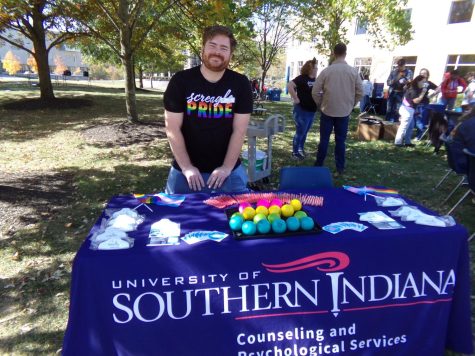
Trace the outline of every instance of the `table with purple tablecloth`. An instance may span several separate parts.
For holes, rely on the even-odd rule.
[[[202,203],[209,195],[191,194],[179,207],[150,205],[151,212],[143,206],[137,209],[145,218],[136,231],[128,233],[136,241],[131,249],[105,251],[90,249],[90,238],[84,241],[75,258],[72,271],[70,313],[63,348],[63,355],[201,355],[205,356],[308,355],[443,355],[445,348],[466,354],[473,353],[470,302],[470,280],[467,232],[463,226],[433,227],[398,220],[405,229],[379,230],[371,225],[363,232],[346,230],[334,235],[326,231],[301,235],[239,241],[232,236],[224,210]],[[377,206],[373,197],[365,198],[342,189],[335,188],[302,193],[323,196],[323,206],[305,206],[306,211],[322,226],[336,222],[349,221],[358,222],[358,212],[393,210]],[[230,234],[222,242],[205,241],[190,245],[184,242],[173,246],[146,246],[151,224],[162,219],[169,219],[180,224],[181,234],[202,230],[217,230]],[[108,209],[133,208],[139,204],[132,196],[116,196],[109,201]],[[100,228],[100,218],[88,237]]]

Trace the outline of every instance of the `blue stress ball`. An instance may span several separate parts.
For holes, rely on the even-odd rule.
[[[244,220],[242,216],[236,215],[234,217],[233,215],[229,221],[229,224],[230,228],[234,231],[240,231],[242,227]]]
[[[283,233],[285,232],[287,228],[286,223],[283,219],[277,218],[279,219],[275,219],[272,223],[272,229],[274,233],[279,234]]]
[[[248,235],[254,235],[256,232],[256,225],[254,222],[250,221],[247,221],[242,224],[242,230],[243,234]]]
[[[311,230],[313,229],[315,225],[313,219],[310,217],[307,216],[300,219],[300,223],[302,230],[307,230],[305,231]]]
[[[271,228],[271,223],[266,219],[261,219],[263,220],[259,220],[256,226],[257,228],[258,233],[263,234],[267,234],[270,232]]]
[[[300,226],[300,222],[298,218],[294,217],[289,217],[286,221],[287,229],[290,231],[295,231],[299,230]]]

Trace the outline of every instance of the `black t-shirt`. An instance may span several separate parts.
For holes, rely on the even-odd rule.
[[[426,105],[429,104],[430,101],[428,97],[429,91],[429,90],[433,90],[437,89],[437,85],[430,81],[427,81],[425,84],[426,89],[427,89],[425,94],[420,104],[422,105]]]
[[[313,112],[316,112],[317,108],[316,104],[313,99],[311,93],[315,80],[315,78],[311,78],[307,75],[300,75],[292,80],[296,84],[297,97],[299,98],[301,107],[305,110]]]
[[[201,73],[199,66],[177,73],[172,77],[164,94],[164,106],[167,111],[184,114],[181,130],[185,141],[186,149],[192,164],[204,173],[209,173],[223,164],[230,138],[233,132],[234,113],[245,114],[251,114],[253,106],[251,87],[247,77],[231,70],[226,69],[221,79],[217,83],[212,83],[206,80]],[[173,167],[180,169],[175,159]]]
[[[415,108],[419,105],[415,103],[414,103],[413,99],[417,98],[420,94],[421,94],[422,90],[421,88],[417,88],[417,89],[411,86],[405,91],[404,98],[406,103],[408,103],[410,107]]]

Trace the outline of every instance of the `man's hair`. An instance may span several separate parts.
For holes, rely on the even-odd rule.
[[[333,51],[335,56],[338,57],[343,56],[341,55],[346,55],[347,48],[345,44],[343,43],[339,43],[334,47],[334,51]]]
[[[315,67],[316,65],[316,60],[314,57],[314,59],[306,61],[304,65],[302,67],[300,71],[300,74],[303,75],[310,75],[310,74]]]
[[[204,47],[207,41],[213,38],[218,35],[223,35],[229,38],[230,42],[231,50],[232,53],[237,46],[237,42],[230,28],[223,26],[219,25],[215,25],[213,26],[206,27],[203,33],[202,39],[202,43],[203,47]]]
[[[460,74],[460,72],[456,69],[454,69],[450,71],[451,76],[452,75],[459,76]]]
[[[398,66],[405,66],[406,64],[406,60],[403,58],[402,58],[398,60],[397,63]]]

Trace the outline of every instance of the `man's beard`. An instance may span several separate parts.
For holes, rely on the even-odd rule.
[[[208,55],[203,54],[202,59],[202,61],[206,68],[212,71],[216,72],[220,72],[227,68],[229,63],[229,60],[226,61],[221,55],[214,54]],[[217,64],[211,61],[212,57],[216,57],[220,59],[222,63],[218,64]]]

